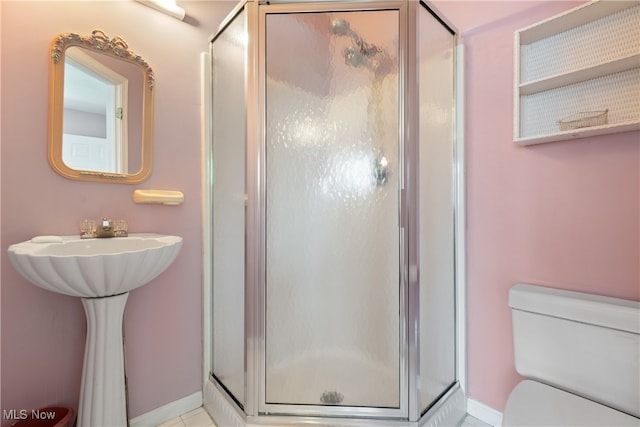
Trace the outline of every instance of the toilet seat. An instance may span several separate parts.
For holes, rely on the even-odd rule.
[[[503,426],[627,426],[640,427],[640,419],[578,396],[532,380],[524,380],[518,384],[510,394],[503,416]]]

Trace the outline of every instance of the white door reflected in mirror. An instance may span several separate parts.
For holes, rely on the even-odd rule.
[[[128,146],[127,123],[125,115],[128,111],[127,97],[128,93],[128,78],[106,66],[78,48],[74,47],[67,49],[65,61],[64,82],[64,112],[62,157],[65,164],[73,169],[124,174],[128,173]]]

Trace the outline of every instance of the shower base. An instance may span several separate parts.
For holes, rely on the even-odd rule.
[[[267,386],[267,401],[314,405],[331,404],[346,406],[399,407],[398,382],[398,369],[390,368],[380,361],[375,361],[355,352],[338,349],[328,349],[323,351],[302,354],[292,360],[270,367],[266,378]]]

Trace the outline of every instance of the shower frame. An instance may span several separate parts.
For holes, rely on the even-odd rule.
[[[246,13],[247,44],[245,101],[247,117],[259,117],[258,125],[246,121],[246,202],[246,242],[258,242],[254,247],[246,246],[245,293],[245,404],[241,405],[213,375],[211,348],[213,328],[211,314],[212,281],[212,169],[212,74],[211,53],[202,56],[203,112],[203,227],[204,233],[203,310],[204,322],[203,383],[205,407],[213,414],[222,417],[231,425],[296,425],[305,424],[360,425],[409,426],[436,425],[466,412],[465,283],[465,217],[462,72],[463,51],[461,43],[455,42],[454,70],[454,172],[455,306],[455,383],[447,390],[425,411],[421,408],[418,388],[419,358],[419,290],[417,272],[414,266],[418,266],[418,239],[409,238],[409,232],[418,229],[418,208],[412,208],[418,197],[417,171],[401,160],[401,245],[407,249],[400,252],[401,271],[400,304],[400,408],[271,404],[265,400],[265,236],[265,202],[262,188],[265,177],[265,164],[262,139],[265,133],[264,89],[266,76],[259,71],[265,69],[265,42],[258,36],[268,13],[399,10],[400,26],[399,55],[399,98],[400,120],[399,137],[401,159],[417,157],[418,144],[409,142],[410,136],[418,133],[417,58],[417,41],[408,35],[416,33],[418,7],[424,7],[456,38],[455,28],[431,5],[421,0],[359,0],[335,1],[241,0],[210,39],[211,44],[242,11]]]

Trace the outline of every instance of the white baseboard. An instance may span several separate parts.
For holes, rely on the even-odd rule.
[[[180,416],[188,412],[203,406],[203,393],[200,391],[160,407],[129,420],[130,427],[153,427]]]
[[[486,405],[475,400],[469,398],[467,401],[467,413],[473,417],[491,426],[498,427],[502,425],[502,421],[503,415],[502,413]]]

